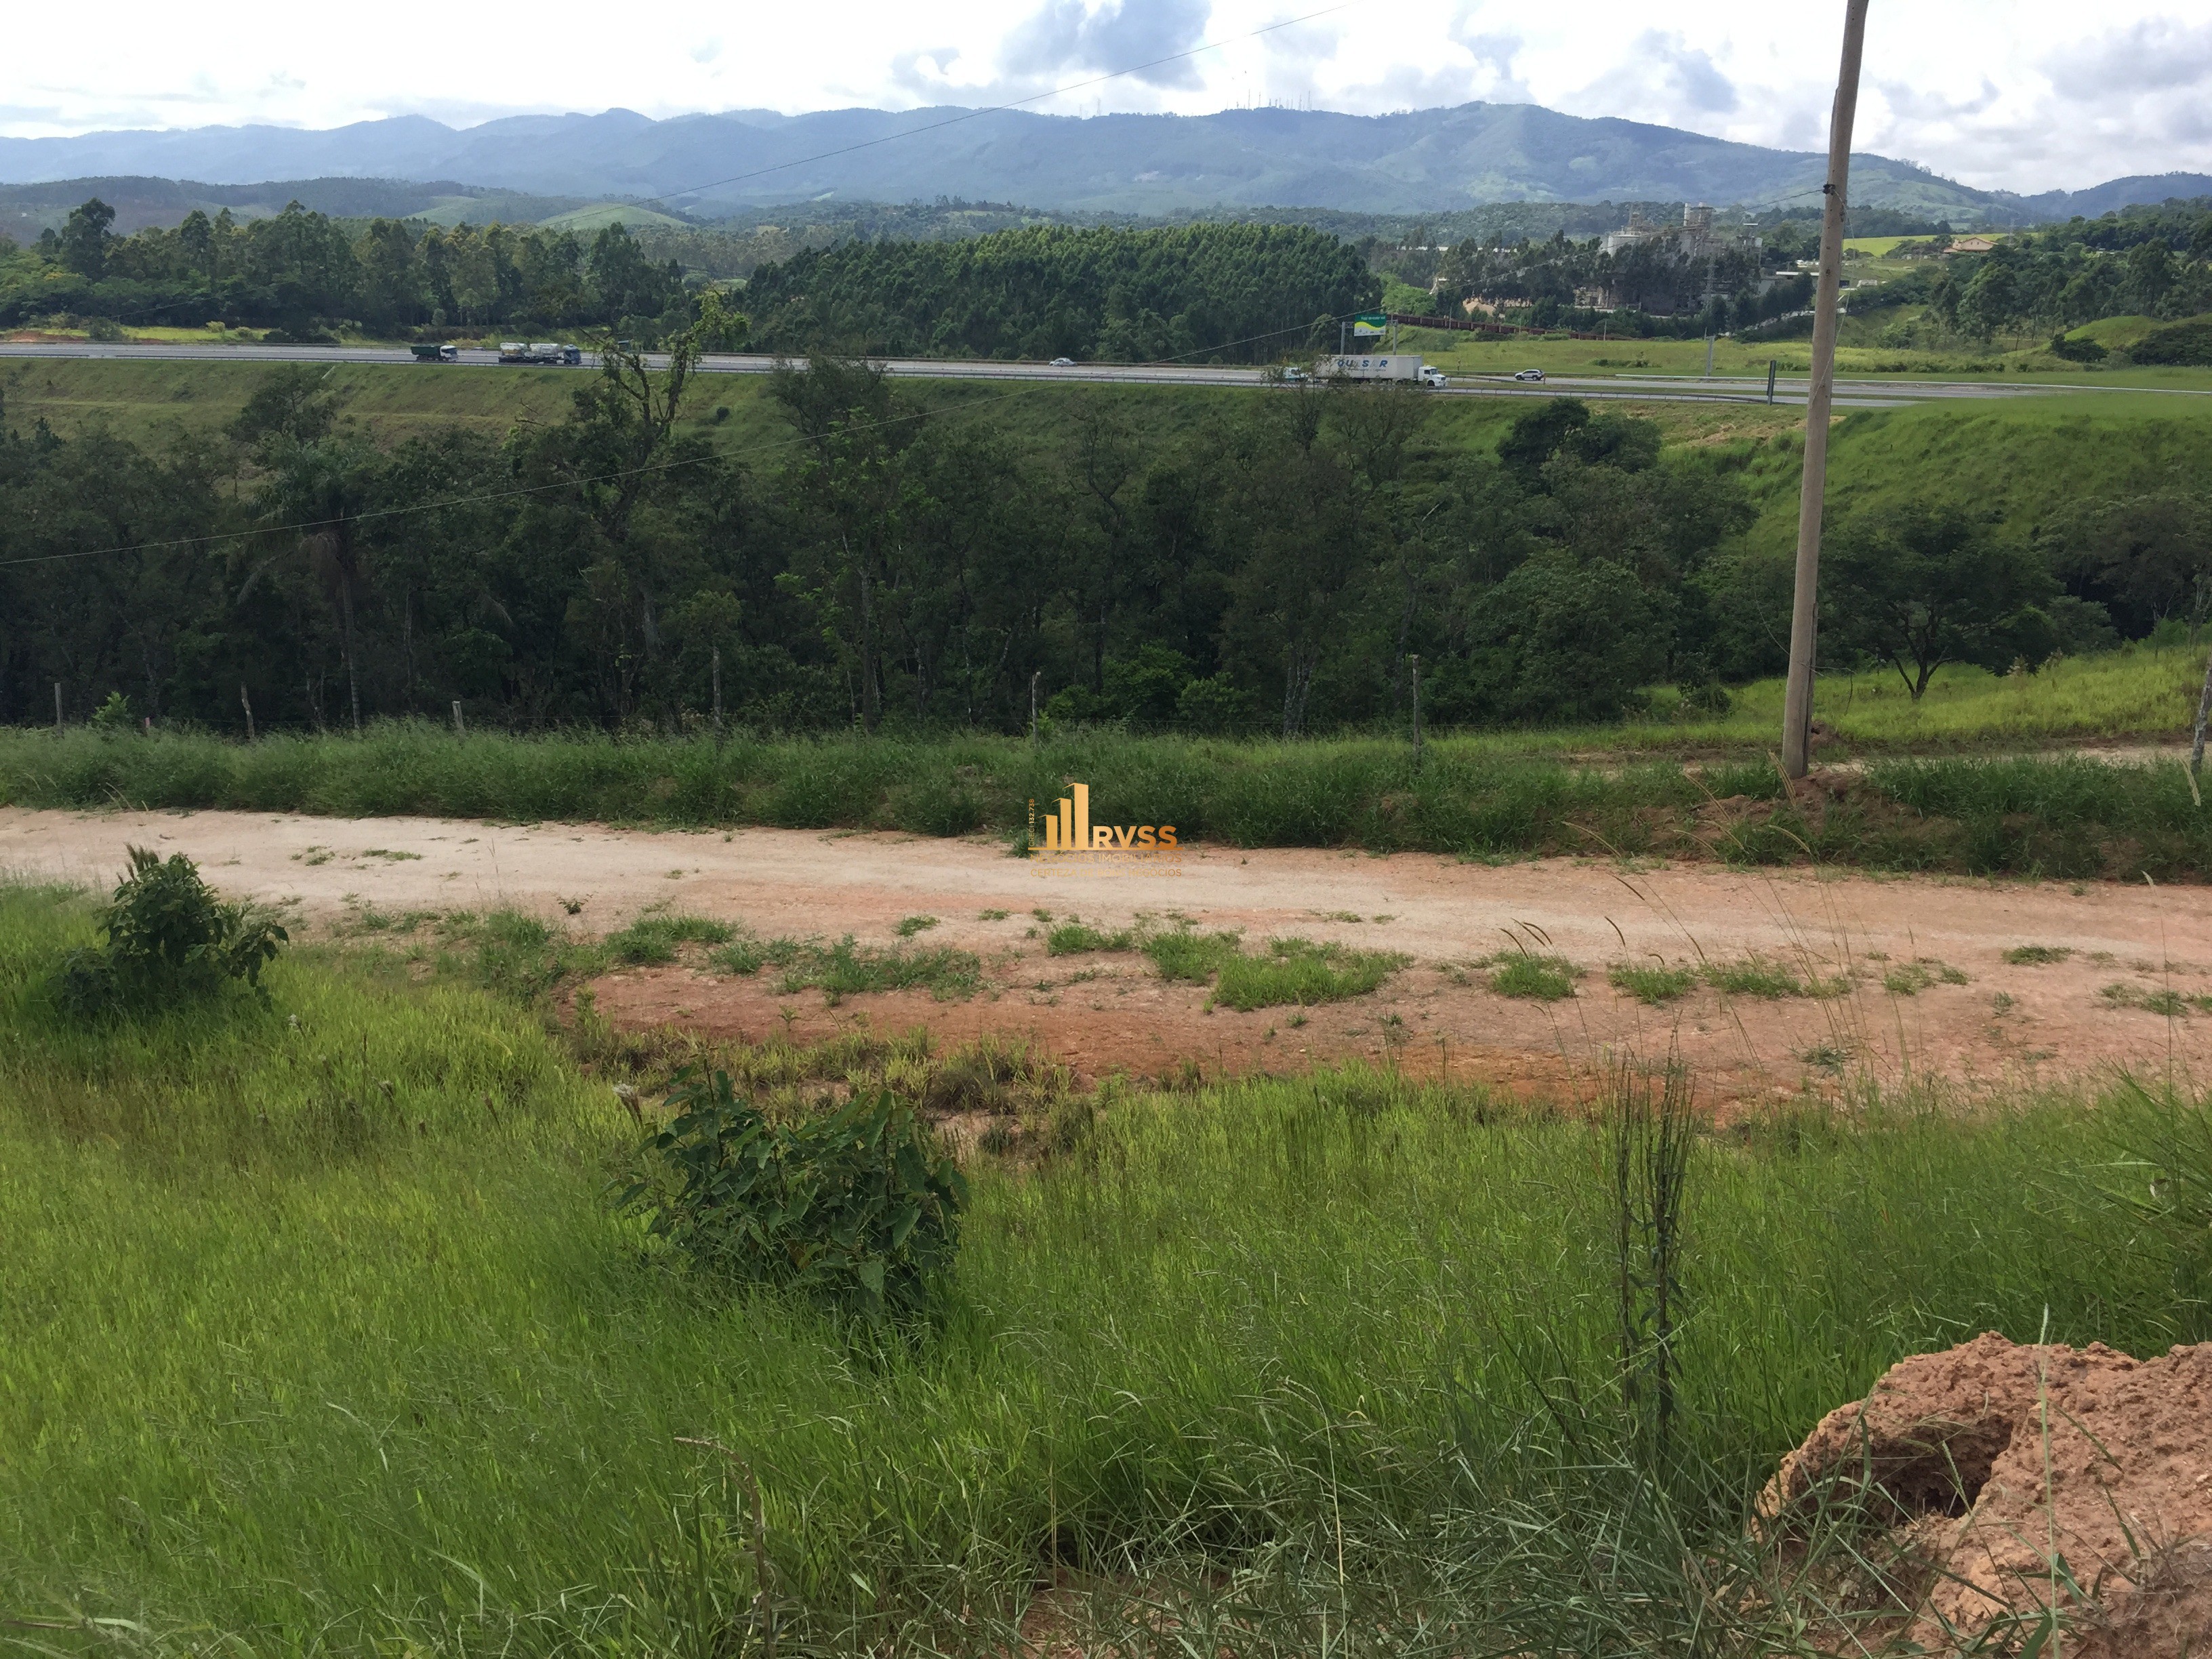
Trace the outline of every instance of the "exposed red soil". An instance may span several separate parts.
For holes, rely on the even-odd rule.
[[[1030,1043],[1085,1076],[1284,1073],[1355,1057],[1547,1095],[1571,1092],[1609,1052],[1681,1053],[1707,1101],[1772,1101],[1863,1074],[1889,1084],[1936,1076],[1968,1091],[2030,1088],[2124,1068],[2152,1078],[2212,1074],[2212,1016],[2187,1000],[2212,996],[2212,887],[2152,888],[1550,860],[1490,866],[1431,855],[1189,848],[1176,865],[1079,874],[1008,856],[995,842],[756,830],[699,834],[414,819],[345,820],[232,813],[84,813],[0,809],[0,870],[101,887],[112,882],[127,842],[191,853],[225,892],[286,906],[311,929],[356,924],[362,915],[514,907],[559,924],[609,931],[654,908],[725,920],[757,934],[891,946],[902,917],[939,917],[914,943],[976,951],[987,988],[973,1000],[939,1002],[924,991],[856,995],[833,1007],[817,991],[781,995],[772,970],[744,978],[683,966],[615,972],[592,987],[602,1014],[624,1028],[675,1023],[717,1036],[814,1038],[863,1022],[884,1033],[926,1024],[948,1042],[987,1036]],[[1047,957],[1035,908],[1119,928],[1141,919],[1241,931],[1249,945],[1285,935],[1405,953],[1413,963],[1370,997],[1310,1009],[1209,1010],[1204,988],[1162,981],[1136,953]],[[1646,1007],[1606,982],[1609,964],[1729,963],[1756,956],[1804,978],[1850,982],[1842,995],[1773,1000],[1700,988],[1669,1005]],[[1474,962],[1517,945],[1583,969],[1571,999],[1547,1005],[1497,995]],[[2007,963],[2004,951],[2027,945],[2072,953],[2043,966]],[[1909,995],[1883,987],[1917,963],[1926,984]],[[2170,993],[2168,1015],[2138,1006]]]
[[[1951,1351],[1907,1358],[1884,1375],[1865,1401],[1832,1411],[1784,1462],[1760,1501],[1766,1524],[1788,1527],[1820,1490],[1869,1486],[1895,1513],[1931,1584],[1911,1636],[1929,1652],[1955,1651],[1992,1632],[2027,1636],[2045,1607],[2067,1616],[2065,1650],[2081,1659],[2174,1659],[2212,1652],[2212,1344],[2176,1347],[2164,1357],[2142,1362],[2102,1346],[2021,1347],[1991,1332]]]

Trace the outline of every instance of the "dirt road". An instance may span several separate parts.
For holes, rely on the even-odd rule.
[[[902,917],[936,916],[922,942],[976,951],[987,967],[983,994],[945,1003],[919,992],[854,996],[831,1008],[817,992],[779,995],[774,974],[733,977],[695,965],[617,972],[596,987],[602,1011],[621,1024],[679,1023],[721,1036],[820,1035],[859,1020],[888,1030],[926,1023],[949,1042],[989,1035],[1032,1042],[1085,1074],[1284,1072],[1355,1054],[1553,1092],[1609,1050],[1680,1051],[1718,1097],[1740,1101],[1831,1089],[1842,1075],[1939,1076],[1971,1089],[2031,1085],[2125,1067],[2144,1076],[2212,1075],[2212,889],[2073,885],[1551,860],[1488,866],[1427,855],[1188,848],[1175,866],[1079,874],[1009,856],[997,842],[757,830],[693,835],[411,819],[347,820],[211,812],[83,814],[0,809],[0,870],[21,878],[109,885],[129,842],[189,853],[227,893],[286,907],[313,929],[342,927],[349,915],[514,908],[602,932],[659,908],[736,922],[758,934],[891,945]],[[1138,920],[1241,931],[1249,944],[1288,935],[1401,952],[1413,962],[1372,996],[1312,1009],[1209,1010],[1204,988],[1163,982],[1137,953],[1048,957],[1036,910],[1118,928]],[[1664,1006],[1645,1006],[1607,982],[1611,964],[1728,965],[1752,958],[1847,988],[1828,996],[1771,998],[1700,988]],[[1478,963],[1516,948],[1563,957],[1583,971],[1571,999],[1547,1004],[1498,995]],[[2023,945],[2063,955],[2039,964],[2005,960]]]

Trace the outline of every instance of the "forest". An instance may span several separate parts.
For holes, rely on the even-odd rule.
[[[465,333],[491,324],[545,329],[598,325],[649,337],[690,325],[696,311],[674,260],[654,261],[620,223],[605,227],[587,241],[572,231],[462,225],[450,230],[385,218],[354,224],[291,204],[280,214],[238,223],[226,207],[212,219],[197,209],[173,229],[147,228],[125,238],[112,234],[112,211],[96,198],[73,210],[63,228],[21,249],[0,237],[0,327],[54,316],[91,318],[96,337],[130,324],[193,327],[217,320],[274,330],[279,338],[318,342],[348,323],[386,334],[426,329]]]
[[[2103,318],[2136,315],[2171,323],[2212,312],[2212,204],[2199,201],[2087,220],[2003,239],[1987,254],[1952,254],[1850,296],[1850,311],[1860,316],[1914,308],[1882,337],[1885,343],[1905,345],[2056,334],[2058,354],[2099,362],[2106,349],[2095,341],[2067,341],[2065,331]],[[2163,355],[2133,351],[2136,362],[2212,362],[2212,341],[2200,356]]]
[[[1358,247],[1315,230],[1273,226],[1203,224],[1162,230],[1028,227],[957,241],[847,241],[756,270],[743,293],[758,344],[799,353],[825,343],[894,356],[995,356],[1042,360],[1060,356],[1129,362],[1206,356],[1232,362],[1271,362],[1335,337],[1335,319],[1379,303],[1382,289]]]
[[[515,424],[501,439],[457,427],[373,445],[312,368],[271,370],[221,434],[142,446],[95,423],[72,437],[0,420],[0,723],[67,722],[154,720],[222,729],[340,729],[396,715],[446,719],[457,701],[474,726],[687,730],[723,715],[759,731],[1024,729],[1034,684],[1050,721],[1216,732],[1339,731],[1402,720],[1418,667],[1425,715],[1441,726],[1604,720],[1638,708],[1653,684],[1679,684],[1693,706],[1725,706],[1725,684],[1776,672],[1786,641],[1787,564],[1746,550],[1753,502],[1729,453],[1662,447],[1657,424],[1561,398],[1531,406],[1490,447],[1451,450],[1424,436],[1437,405],[1408,388],[1307,384],[1238,397],[1172,436],[1146,422],[1142,400],[1087,396],[1042,430],[1010,409],[924,405],[866,362],[825,358],[773,377],[774,465],[729,454],[694,420],[696,328],[663,374],[623,353],[581,382],[565,419]],[[1895,501],[1832,523],[1823,653],[1832,663],[1890,665],[1917,691],[1942,661],[2030,667],[2202,617],[2212,596],[2212,495],[2179,479],[2145,496],[2076,501],[2026,539],[1960,511]]]

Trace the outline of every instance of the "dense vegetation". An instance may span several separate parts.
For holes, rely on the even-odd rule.
[[[1854,315],[1896,312],[1899,319],[1884,336],[1886,343],[1910,345],[2057,334],[2060,355],[2099,362],[2107,350],[2094,340],[2068,342],[2064,332],[2100,319],[2132,316],[2172,322],[2212,312],[2212,204],[2197,201],[2067,224],[2002,239],[1990,252],[1929,258],[1916,270],[1850,296]],[[2212,349],[2193,356],[2153,348],[2131,351],[2136,361],[2212,362]]]
[[[303,811],[345,817],[428,814],[511,821],[616,821],[697,828],[759,823],[793,829],[864,828],[946,836],[989,830],[1019,846],[1029,836],[1030,802],[1048,802],[1078,778],[1127,819],[1176,825],[1182,837],[1243,846],[1354,847],[1487,859],[1593,853],[1788,865],[1810,860],[1894,870],[2167,881],[2212,875],[2212,817],[2197,809],[2180,765],[2112,766],[2098,760],[1932,757],[1877,760],[1819,799],[1786,797],[1771,759],[1771,720],[1744,760],[1692,765],[1652,760],[1609,766],[1497,754],[1475,738],[1431,741],[1419,766],[1403,738],[1260,744],[1098,732],[1037,745],[1000,738],[735,740],[456,736],[421,723],[378,725],[358,738],[286,737],[244,744],[202,735],[0,734],[0,799],[21,806]]]
[[[1229,361],[1275,361],[1305,346],[1314,329],[1333,342],[1336,319],[1375,305],[1382,291],[1358,249],[1314,230],[1249,225],[1195,225],[1166,231],[1027,228],[957,241],[846,242],[756,270],[744,293],[759,343],[797,353],[825,345],[892,356],[1048,357],[1064,356],[1122,361],[1211,356]]]
[[[654,263],[618,223],[586,241],[570,231],[462,225],[451,230],[391,219],[345,222],[291,204],[283,213],[238,224],[227,207],[212,218],[196,209],[174,229],[148,228],[125,238],[112,234],[112,210],[95,198],[73,210],[63,228],[21,249],[0,238],[0,327],[57,316],[92,318],[106,324],[193,326],[216,320],[274,329],[307,340],[351,320],[386,332],[423,327],[470,330],[495,325],[549,329],[599,324],[647,336],[692,320],[681,271],[672,261]]]
[[[1418,655],[1427,717],[1443,726],[1614,718],[1657,681],[1706,688],[1773,672],[1786,634],[1787,563],[1744,550],[1754,477],[1794,491],[1794,444],[1662,453],[1653,424],[1559,401],[1534,408],[1474,453],[1431,441],[1439,405],[1413,392],[1312,386],[1233,398],[1178,430],[1139,427],[1141,403],[1103,395],[1061,399],[1051,427],[1024,426],[1013,404],[921,404],[866,368],[829,362],[772,381],[760,465],[744,466],[682,414],[699,385],[618,362],[576,386],[567,418],[370,444],[313,369],[270,374],[223,432],[142,446],[94,424],[74,437],[9,427],[0,464],[0,720],[50,723],[58,682],[65,721],[188,720],[236,732],[353,723],[463,709],[471,726],[697,726],[714,708],[717,656],[725,719],[757,728],[1026,727],[1032,678],[1052,719],[1203,732],[1313,732],[1405,715]],[[2159,480],[2049,512],[2025,562],[2021,527],[1950,522],[1911,571],[1948,600],[1939,626],[1885,637],[1855,625],[1830,634],[1834,660],[1893,659],[1905,681],[1939,659],[2003,668],[2185,623],[2203,599],[2203,493]],[[1876,574],[1942,513],[1895,495],[1839,515],[1838,541],[1875,547]],[[2010,574],[2002,585],[1962,579],[1995,559]]]
[[[1434,292],[1421,310],[1456,316],[1465,301],[1541,326],[1601,327],[1620,336],[1719,333],[1790,313],[1809,303],[1811,279],[1795,274],[1769,283],[1761,277],[1778,258],[1796,258],[1787,224],[1782,247],[1769,252],[1747,230],[1699,250],[1687,249],[1673,235],[1647,240],[1608,255],[1598,237],[1575,242],[1562,230],[1547,241],[1488,247],[1471,240],[1454,246],[1434,260]],[[1403,269],[1407,261],[1378,257]]]
[[[39,986],[91,927],[81,904],[15,890],[0,901],[0,1607],[42,1650],[198,1647],[366,1655],[380,1651],[1006,1652],[1041,1577],[1076,1587],[1062,1607],[1073,1633],[1174,1624],[1207,1651],[1320,1652],[1358,1654],[1784,1652],[1887,1605],[1835,1536],[1784,1560],[1746,1540],[1747,1504],[1782,1451],[1897,1358],[1980,1329],[2148,1353],[2205,1337],[2202,1218],[2136,1202],[2144,1189],[2199,1193],[2203,1107],[2132,1095],[1963,1116],[1894,1103],[1833,1117],[1809,1104],[1687,1139],[1663,1274],[1682,1320],[1654,1372],[1650,1272],[1621,1207],[1657,1195],[1615,1181],[1637,1120],[1618,1105],[1603,1124],[1382,1074],[1053,1100],[1032,1160],[970,1155],[971,1195],[940,1321],[913,1343],[870,1344],[789,1293],[724,1291],[676,1265],[609,1201],[608,1172],[638,1166],[640,1132],[531,1012],[469,988],[460,962],[424,984],[368,960],[308,952],[271,966],[271,997],[84,1029],[52,1013]],[[979,1103],[975,1057],[859,1035],[831,1049],[731,1052],[730,1063],[813,1092],[882,1079],[911,1103]]]

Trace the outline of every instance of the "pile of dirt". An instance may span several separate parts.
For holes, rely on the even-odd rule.
[[[1858,1499],[1919,1559],[1929,1588],[1909,1637],[1928,1652],[1960,1652],[1980,1642],[2003,1651],[2008,1638],[2029,1638],[2056,1608],[2075,1659],[2198,1659],[2212,1651],[2212,1344],[2176,1347],[2163,1357],[2142,1362],[2106,1347],[2020,1346],[1991,1332],[1949,1351],[1911,1358],[1890,1369],[1865,1400],[1832,1411],[1784,1462],[1758,1504],[1761,1526],[1786,1534],[1802,1526],[1817,1504]]]

